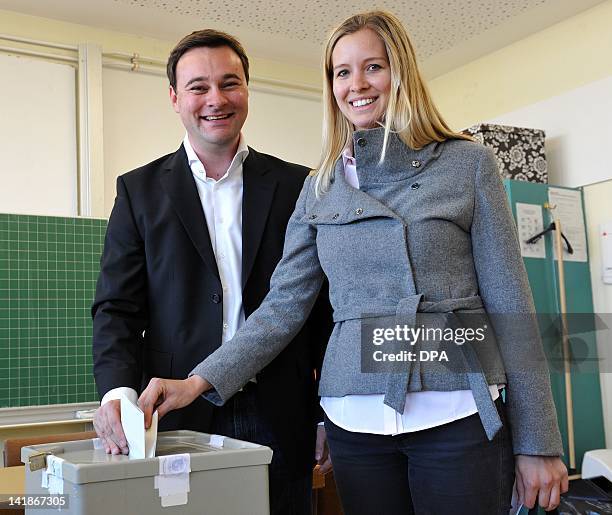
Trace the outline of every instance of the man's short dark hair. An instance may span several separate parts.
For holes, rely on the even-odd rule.
[[[171,87],[176,90],[176,66],[181,57],[188,51],[194,48],[205,47],[209,47],[213,48],[227,46],[237,54],[241,61],[247,83],[249,82],[249,61],[245,51],[242,45],[235,37],[223,32],[210,29],[204,29],[191,33],[180,40],[171,52],[167,64],[167,74]]]

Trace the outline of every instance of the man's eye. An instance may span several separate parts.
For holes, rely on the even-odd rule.
[[[190,89],[191,92],[201,93],[207,91],[207,89],[201,86],[195,86],[191,88]]]
[[[230,88],[235,87],[239,85],[237,82],[230,82],[232,83],[227,83],[222,86],[225,88]]]

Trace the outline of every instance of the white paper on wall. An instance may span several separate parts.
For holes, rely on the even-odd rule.
[[[552,217],[556,219],[560,219],[562,232],[569,241],[574,251],[573,254],[569,254],[564,243],[563,248],[563,257],[564,261],[584,262],[588,261],[587,252],[587,245],[581,192],[577,190],[550,187],[548,193],[549,202],[554,208],[552,211]],[[557,259],[555,246],[553,243],[553,254],[555,259]]]
[[[602,260],[602,276],[604,284],[612,284],[612,221],[600,225]]]
[[[517,224],[522,256],[532,258],[546,258],[545,240],[543,236],[536,242],[532,244],[527,244],[526,240],[539,233],[543,230],[543,222],[542,207],[537,204],[516,203]]]

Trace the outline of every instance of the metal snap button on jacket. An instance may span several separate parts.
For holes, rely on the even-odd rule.
[[[365,147],[367,143],[365,138],[360,138],[357,140],[357,144],[361,147]]]
[[[217,304],[221,302],[221,298],[220,295],[215,293],[211,295],[211,299],[213,303]]]
[[[362,208],[358,208],[355,210],[355,214],[357,215],[361,215],[363,213],[363,209]]]
[[[413,160],[411,164],[412,164],[413,167],[417,168],[421,166],[421,162],[418,160]]]
[[[411,189],[413,190],[417,190],[420,186],[420,184],[418,183],[414,183],[411,185]]]

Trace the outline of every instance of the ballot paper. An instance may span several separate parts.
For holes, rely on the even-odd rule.
[[[157,438],[158,414],[156,410],[153,414],[150,429],[145,430],[144,418],[144,414],[142,410],[125,396],[121,396],[121,421],[124,433],[128,443],[130,459],[139,459],[155,457],[156,444]]]
[[[523,507],[523,503],[521,503],[519,497],[516,483],[516,479],[513,486],[511,503],[511,507],[508,515],[519,515]]]

